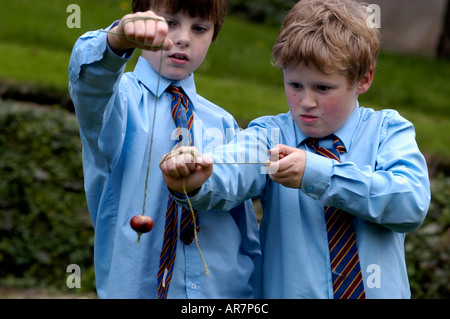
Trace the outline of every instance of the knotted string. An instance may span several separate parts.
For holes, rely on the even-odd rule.
[[[155,94],[155,100],[153,118],[152,128],[150,138],[149,149],[149,153],[146,176],[144,194],[142,213],[143,217],[146,213],[146,204],[148,195],[150,171],[152,155],[152,151],[154,142],[154,137],[156,118],[160,87],[164,45],[162,44],[158,45],[154,45],[132,40],[128,39],[127,40],[136,44],[148,47],[149,49],[161,51],[160,60],[157,78],[157,86]],[[207,266],[202,252],[199,245],[197,229],[195,218],[194,219],[194,237],[196,245],[202,259],[205,269],[206,274],[208,275],[209,271]],[[158,21],[167,22],[164,20],[158,19],[150,17],[134,17],[134,18],[123,19],[123,24],[140,20],[154,20]],[[183,183],[183,187],[185,195],[188,200],[189,208],[193,216],[195,217],[195,213],[187,193],[184,179]],[[100,30],[101,32],[113,34],[115,35],[126,36],[126,33],[121,33],[104,30]],[[139,243],[139,237],[138,240]]]

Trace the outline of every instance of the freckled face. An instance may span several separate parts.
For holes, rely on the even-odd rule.
[[[351,86],[345,76],[336,73],[332,74],[325,74],[314,68],[307,67],[303,65],[293,67],[288,67],[282,70],[284,79],[285,89],[287,99],[291,113],[296,123],[303,133],[309,137],[320,138],[325,137],[337,131],[347,120],[357,105],[358,85]]]

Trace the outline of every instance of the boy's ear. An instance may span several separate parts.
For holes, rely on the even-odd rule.
[[[363,94],[367,92],[371,86],[373,81],[375,70],[373,66],[370,67],[370,68],[363,77],[361,81],[358,83],[357,88],[357,94]]]

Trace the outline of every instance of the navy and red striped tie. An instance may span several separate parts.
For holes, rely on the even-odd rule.
[[[166,299],[173,273],[173,267],[175,261],[178,237],[178,206],[170,194],[169,196],[166,217],[163,245],[160,257],[160,267],[158,273],[158,295],[159,299]],[[193,146],[193,118],[194,120],[193,110],[187,98],[179,88],[171,85],[167,90],[172,96],[171,108],[173,117],[177,130],[177,142],[174,148],[175,149],[187,144]],[[194,224],[192,214],[189,209],[182,208],[182,212],[180,230],[180,238],[184,244],[189,245],[194,241]],[[194,210],[197,228],[197,232],[200,230],[198,212]],[[184,139],[183,129],[188,130],[189,134],[189,141],[182,140]]]
[[[353,222],[355,216],[345,212],[343,210],[333,207],[325,207],[325,218],[327,229],[333,285],[334,299],[366,299],[357,248]],[[333,141],[333,148],[329,149],[323,148],[318,146],[318,140],[310,138],[305,143],[313,148],[317,154],[336,160],[340,162],[340,154],[347,152],[344,145],[335,135],[329,136]]]

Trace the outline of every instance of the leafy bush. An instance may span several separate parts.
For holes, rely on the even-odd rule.
[[[450,186],[450,177],[440,174],[432,181],[432,200],[429,212],[425,221],[420,229],[407,235],[405,246],[408,270],[413,298],[450,298]]]
[[[77,264],[81,267],[82,287],[87,290],[94,288],[93,261],[93,229],[89,217],[84,193],[81,158],[81,143],[75,118],[67,112],[56,108],[49,110],[13,106],[0,102],[0,283],[4,285],[19,282],[28,286],[36,286],[55,287],[59,289],[66,289],[66,278],[70,275],[65,271],[70,264]]]
[[[93,231],[84,196],[81,155],[81,144],[76,120],[72,114],[58,108],[48,109],[13,106],[0,101],[0,285],[53,287],[62,290],[68,289],[65,282],[69,275],[66,271],[68,265],[75,264],[80,265],[82,278],[82,291],[95,290],[93,263]],[[440,174],[432,180],[432,201],[428,215],[422,227],[417,231],[407,234],[405,246],[408,270],[413,298],[450,298],[450,191],[450,177]]]

